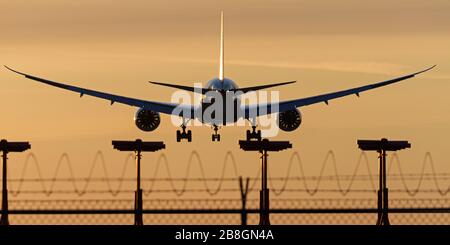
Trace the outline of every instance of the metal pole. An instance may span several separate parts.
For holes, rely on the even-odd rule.
[[[2,184],[2,212],[0,220],[0,225],[9,225],[8,212],[8,199],[7,180],[7,151],[5,150],[4,149],[2,157],[3,161]]]
[[[136,174],[137,184],[135,196],[135,218],[134,225],[143,225],[143,221],[142,212],[143,209],[142,204],[142,199],[141,178],[141,171],[140,167],[141,157],[141,151],[139,148],[136,152],[136,169],[137,173]]]
[[[247,212],[246,207],[247,197],[249,184],[249,180],[248,176],[246,179],[245,188],[244,186],[242,176],[240,176],[239,179],[239,184],[241,195],[242,208],[241,215],[241,225],[247,225]]]
[[[386,164],[386,149],[385,151],[384,149],[379,151],[380,164],[379,179],[378,201],[378,217],[376,225],[390,225],[390,223],[388,217],[388,190],[386,182],[387,181]]]
[[[137,184],[136,189],[139,190],[141,189],[141,178],[140,180],[141,174],[140,164],[141,158],[141,151],[137,151],[136,154],[136,169],[137,173],[136,171]]]
[[[383,195],[382,191],[383,189],[383,163],[382,150],[378,151],[379,155],[379,188],[377,192],[377,204],[378,216],[377,220],[376,225],[381,225],[382,221]]]
[[[260,220],[259,225],[270,225],[269,212],[269,191],[267,187],[267,159],[268,153],[267,155],[267,150],[263,150],[262,153],[261,159],[262,159],[262,183],[260,195]]]
[[[386,150],[383,150],[382,156],[383,160],[383,210],[382,225],[390,225],[390,223],[388,217],[388,193],[387,182],[386,163]]]

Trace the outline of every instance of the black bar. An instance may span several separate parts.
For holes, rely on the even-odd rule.
[[[135,214],[135,210],[129,209],[89,209],[77,210],[71,209],[49,210],[28,210],[23,209],[19,210],[9,210],[8,213],[21,215],[30,214],[37,214],[35,215],[44,214],[54,215],[63,214]],[[338,214],[361,213],[378,213],[378,209],[374,208],[370,208],[366,209],[272,209],[268,212],[280,214],[286,213],[287,214],[291,213],[304,214],[309,214],[313,213],[318,214]],[[142,211],[142,213],[161,214],[242,214],[242,209],[182,209],[167,210],[167,209],[147,209]],[[450,208],[393,208],[389,209],[389,213],[450,213]],[[255,214],[260,213],[260,209],[247,209],[246,212]]]
[[[288,141],[269,141],[266,139],[261,140],[263,141],[255,141],[239,140],[239,144],[241,149],[245,151],[263,151],[261,150],[270,151],[279,151],[284,150],[290,148],[292,148],[292,144]]]
[[[4,139],[0,141],[0,151],[7,152],[5,153],[12,152],[22,152],[31,148],[31,146],[29,142],[8,142],[8,141]]]
[[[139,139],[138,139],[134,141],[120,141],[116,140],[112,141],[114,148],[120,151],[140,151],[145,152],[147,151],[152,152],[157,151],[163,149],[165,149],[165,144],[162,142],[157,141],[155,142],[146,142]]]
[[[384,138],[380,140],[357,140],[357,143],[360,149],[364,151],[378,151],[382,150],[391,151],[395,151],[404,149],[412,147],[411,146],[411,144],[407,141],[392,141]]]

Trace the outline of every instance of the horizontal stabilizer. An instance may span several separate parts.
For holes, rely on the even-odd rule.
[[[204,94],[211,90],[208,89],[199,87],[193,87],[181,85],[172,84],[157,82],[149,81],[149,83],[150,83],[163,86],[174,88],[182,90]]]
[[[279,83],[269,84],[257,86],[248,87],[235,89],[231,90],[233,91],[240,91],[244,93],[250,92],[251,91],[255,91],[263,89],[270,88],[272,87],[285,85],[294,83],[297,81],[288,81],[290,82],[285,82]]]

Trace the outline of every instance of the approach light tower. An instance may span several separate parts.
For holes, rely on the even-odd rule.
[[[364,151],[377,151],[379,154],[379,179],[378,202],[378,217],[376,225],[390,225],[388,217],[388,190],[386,182],[387,181],[386,166],[386,151],[396,151],[412,147],[408,141],[389,141],[385,138],[384,138],[380,140],[358,140],[357,143],[360,149]]]
[[[9,225],[8,210],[8,200],[7,177],[7,154],[10,152],[22,152],[31,148],[30,142],[9,142],[4,139],[0,141],[0,150],[2,153],[3,164],[2,177],[2,211],[0,221],[0,225]]]
[[[141,159],[141,152],[154,152],[165,148],[165,144],[162,142],[144,142],[140,139],[136,139],[135,141],[112,141],[114,149],[121,151],[131,151],[135,152],[136,164],[136,181],[137,183],[135,195],[135,214],[134,225],[143,225],[143,204],[142,200],[141,177],[141,169],[140,165]]]
[[[261,153],[262,173],[261,180],[260,203],[260,220],[259,225],[270,225],[269,212],[270,214],[269,201],[269,190],[267,187],[267,161],[268,151],[279,151],[287,149],[292,148],[292,144],[288,141],[270,141],[267,139],[263,139],[262,141],[256,140],[257,141],[245,140],[240,140],[239,143],[241,149],[245,151],[257,151]]]

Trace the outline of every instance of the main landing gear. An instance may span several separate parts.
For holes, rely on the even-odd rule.
[[[217,133],[219,129],[219,127],[218,126],[214,124],[212,127],[214,131],[214,134],[212,134],[212,141],[220,141],[220,134]]]
[[[179,130],[177,130],[176,134],[177,142],[180,142],[182,138],[183,139],[187,139],[188,142],[191,142],[192,140],[192,135],[191,130],[188,130],[186,133],[186,126],[183,124],[182,126],[181,124],[182,132]]]
[[[250,141],[252,139],[256,139],[257,141],[261,141],[262,137],[261,136],[261,130],[257,130],[256,132],[256,126],[252,126],[252,131],[248,130],[246,131],[247,141]]]

